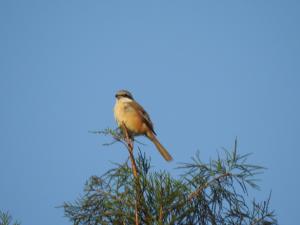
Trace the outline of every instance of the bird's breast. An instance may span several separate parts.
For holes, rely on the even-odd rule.
[[[144,134],[145,132],[144,124],[142,119],[139,113],[129,104],[125,102],[123,102],[117,101],[114,108],[114,115],[116,120],[118,124],[118,126],[121,126],[123,122],[131,133],[138,134]]]

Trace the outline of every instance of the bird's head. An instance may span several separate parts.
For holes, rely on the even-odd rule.
[[[125,98],[133,100],[133,96],[132,95],[129,91],[125,90],[119,90],[115,95],[116,99],[118,99],[118,100],[122,98]]]

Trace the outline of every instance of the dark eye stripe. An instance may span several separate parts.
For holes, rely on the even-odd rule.
[[[126,94],[117,94],[114,96],[119,97],[126,97],[130,98],[130,96]]]
[[[126,91],[119,91],[121,92],[117,92],[115,96],[116,98],[123,97],[131,99],[133,99],[132,95],[130,95],[132,94]]]

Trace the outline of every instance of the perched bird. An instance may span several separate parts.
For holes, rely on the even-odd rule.
[[[116,102],[114,108],[114,115],[119,127],[124,123],[130,136],[144,135],[152,141],[160,153],[166,161],[172,161],[172,156],[168,152],[156,138],[156,134],[154,130],[152,122],[148,114],[139,103],[136,102],[130,92],[126,90],[121,90],[116,93],[115,98],[116,96]]]

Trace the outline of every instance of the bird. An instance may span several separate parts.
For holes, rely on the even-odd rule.
[[[134,100],[133,95],[129,91],[125,90],[119,90],[115,95],[116,100],[114,108],[114,116],[116,120],[119,127],[122,128],[123,124],[124,124],[127,130],[128,134],[132,137],[142,135],[146,136],[149,140],[153,142],[157,149],[166,161],[171,161],[173,158],[165,148],[159,141],[156,136],[152,122],[149,115],[145,110],[138,102]]]

